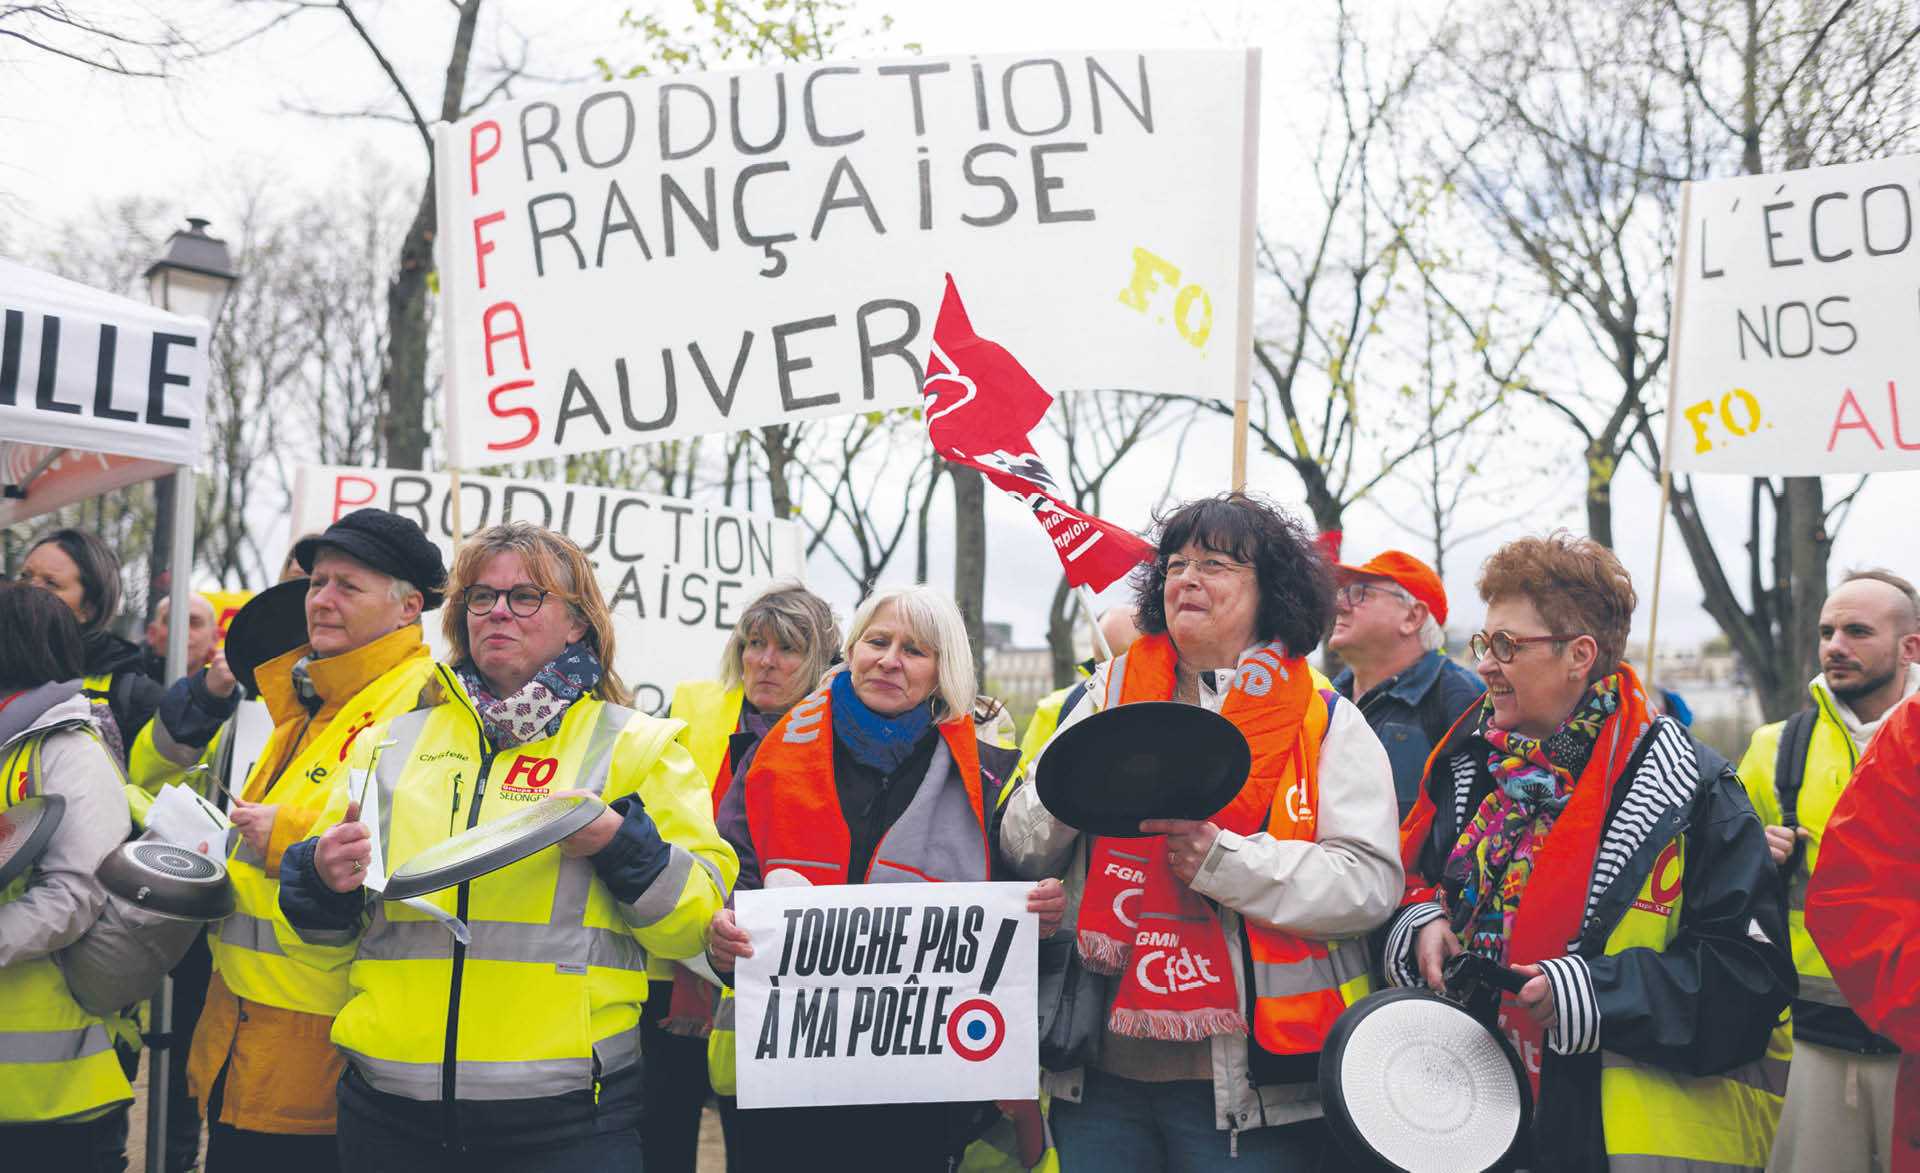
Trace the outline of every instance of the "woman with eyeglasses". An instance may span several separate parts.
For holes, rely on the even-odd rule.
[[[1622,659],[1636,598],[1628,573],[1608,548],[1563,532],[1511,542],[1486,561],[1477,586],[1487,606],[1485,628],[1470,641],[1488,696],[1460,719],[1430,760],[1421,797],[1402,831],[1409,893],[1386,938],[1384,965],[1391,982],[1443,989],[1445,962],[1466,950],[1527,977],[1518,996],[1482,998],[1471,1007],[1512,1039],[1535,1087],[1533,1131],[1519,1165],[1560,1170],[1648,1167],[1764,1168],[1785,1090],[1786,1037],[1774,1028],[1795,987],[1780,889],[1760,826],[1729,763],[1672,720],[1651,713],[1641,680]]]
[[[704,928],[733,882],[738,860],[715,829],[708,781],[679,739],[684,723],[637,714],[615,666],[612,618],[584,553],[569,538],[522,522],[485,529],[460,549],[450,577],[444,630],[453,662],[438,669],[433,706],[368,729],[355,743],[348,764],[369,772],[380,803],[378,824],[361,823],[357,801],[323,835],[290,848],[282,865],[282,908],[301,937],[313,943],[356,943],[348,999],[331,1033],[348,1062],[338,1090],[341,1165],[362,1170],[575,1170],[641,1167],[642,1064],[640,1024],[650,957],[688,958],[701,952]],[[408,905],[382,902],[363,888],[375,833],[388,869],[463,831],[525,810],[552,794],[583,791],[602,797],[609,808],[559,844],[425,898],[466,923],[472,943],[462,945],[434,919]]]
[[[1157,556],[1135,579],[1140,638],[1092,673],[1086,698],[1060,726],[1063,733],[1096,712],[1136,702],[1173,701],[1207,707],[1235,723],[1250,744],[1253,768],[1239,794],[1210,820],[1147,820],[1148,838],[1111,839],[1083,834],[1049,813],[1032,786],[1020,786],[1007,803],[999,845],[1018,875],[1066,877],[1082,965],[1108,978],[1109,1009],[1091,1066],[1046,1074],[1044,1085],[1053,1096],[1050,1120],[1064,1166],[1071,1169],[1192,1170],[1240,1168],[1318,1169],[1326,1134],[1318,1093],[1318,1059],[1328,1031],[1346,1006],[1368,992],[1366,933],[1386,920],[1401,889],[1393,782],[1387,755],[1354,704],[1317,685],[1306,661],[1333,619],[1333,582],[1315,542],[1296,521],[1260,499],[1234,493],[1186,503],[1158,519]],[[1136,944],[1135,927],[1153,928],[1161,962]]]

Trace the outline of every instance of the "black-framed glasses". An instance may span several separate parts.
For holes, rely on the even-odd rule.
[[[1350,610],[1361,606],[1369,593],[1380,593],[1392,598],[1398,599],[1411,605],[1414,600],[1403,591],[1395,587],[1377,583],[1353,582],[1337,588],[1335,598],[1337,604],[1343,604]]]
[[[1481,632],[1474,634],[1469,641],[1469,647],[1474,660],[1484,659],[1490,652],[1499,663],[1510,663],[1522,647],[1531,644],[1547,642],[1564,643],[1590,633],[1552,634],[1522,637],[1504,630],[1499,630],[1491,633]]]
[[[509,612],[520,618],[530,618],[539,612],[550,592],[529,584],[518,584],[504,591],[489,586],[479,585],[468,587],[463,593],[464,606],[470,615],[483,616],[492,612],[500,598],[505,597]]]

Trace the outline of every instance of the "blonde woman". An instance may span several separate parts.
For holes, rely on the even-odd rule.
[[[375,748],[384,858],[400,862],[460,831],[509,815],[555,791],[590,791],[610,803],[603,815],[562,842],[509,866],[427,897],[468,923],[472,945],[461,945],[431,919],[405,906],[368,900],[362,887],[372,836],[354,806],[320,838],[290,847],[282,871],[282,908],[304,939],[319,942],[357,941],[348,998],[331,1035],[348,1060],[339,1091],[341,1165],[368,1173],[443,1167],[455,1152],[463,1170],[639,1168],[642,1071],[639,1024],[650,956],[692,957],[733,876],[734,856],[715,832],[707,782],[678,738],[682,723],[637,714],[615,669],[612,619],[583,551],[562,535],[516,522],[481,531],[459,551],[449,584],[445,630],[453,666],[438,669],[439,704],[367,731],[352,759],[365,768]]]
[[[949,597],[922,585],[877,591],[857,609],[844,647],[845,664],[780,720],[741,764],[720,808],[719,826],[742,860],[739,887],[759,888],[764,860],[795,870],[813,884],[985,881],[1001,870],[987,831],[1001,792],[1010,784],[1019,754],[978,739],[972,716],[977,690],[963,618]],[[736,1120],[734,1152],[742,1169],[774,1168],[804,1152],[843,1169],[942,1170],[968,1137],[951,1132],[956,1106],[938,1103],[740,1111]],[[709,931],[709,959],[724,974],[754,946],[727,908],[716,913]],[[1066,903],[1059,881],[1043,880],[1028,898],[1045,937],[1058,925]]]

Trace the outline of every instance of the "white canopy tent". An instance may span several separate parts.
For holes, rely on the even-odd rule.
[[[188,615],[194,531],[192,472],[204,449],[204,406],[207,395],[209,324],[0,259],[0,526],[15,524],[129,484],[172,474],[171,614]],[[154,1000],[153,1032],[158,1036],[151,1063],[147,1167],[161,1169],[167,1088],[165,1054],[171,1023],[171,979]],[[170,680],[185,673],[187,623],[170,624],[166,671]]]

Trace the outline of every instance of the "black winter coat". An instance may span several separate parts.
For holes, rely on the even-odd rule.
[[[1543,1054],[1540,1096],[1534,1118],[1532,1168],[1604,1171],[1608,1168],[1600,1108],[1600,1049],[1692,1077],[1721,1073],[1764,1056],[1770,1035],[1797,990],[1782,889],[1759,823],[1731,764],[1668,718],[1659,718],[1635,747],[1619,780],[1602,834],[1596,872],[1608,867],[1609,846],[1626,855],[1616,874],[1591,888],[1582,930],[1573,952],[1585,960],[1598,1021],[1598,1049],[1582,1054]],[[1450,738],[1424,782],[1435,807],[1434,823],[1419,852],[1409,883],[1436,884],[1462,825],[1492,789],[1486,742],[1465,727]],[[1634,947],[1608,956],[1606,945],[1667,843],[1685,835],[1685,867],[1678,934],[1665,951]],[[1423,904],[1399,912],[1388,937],[1386,963],[1391,980],[1412,985],[1411,946]]]

